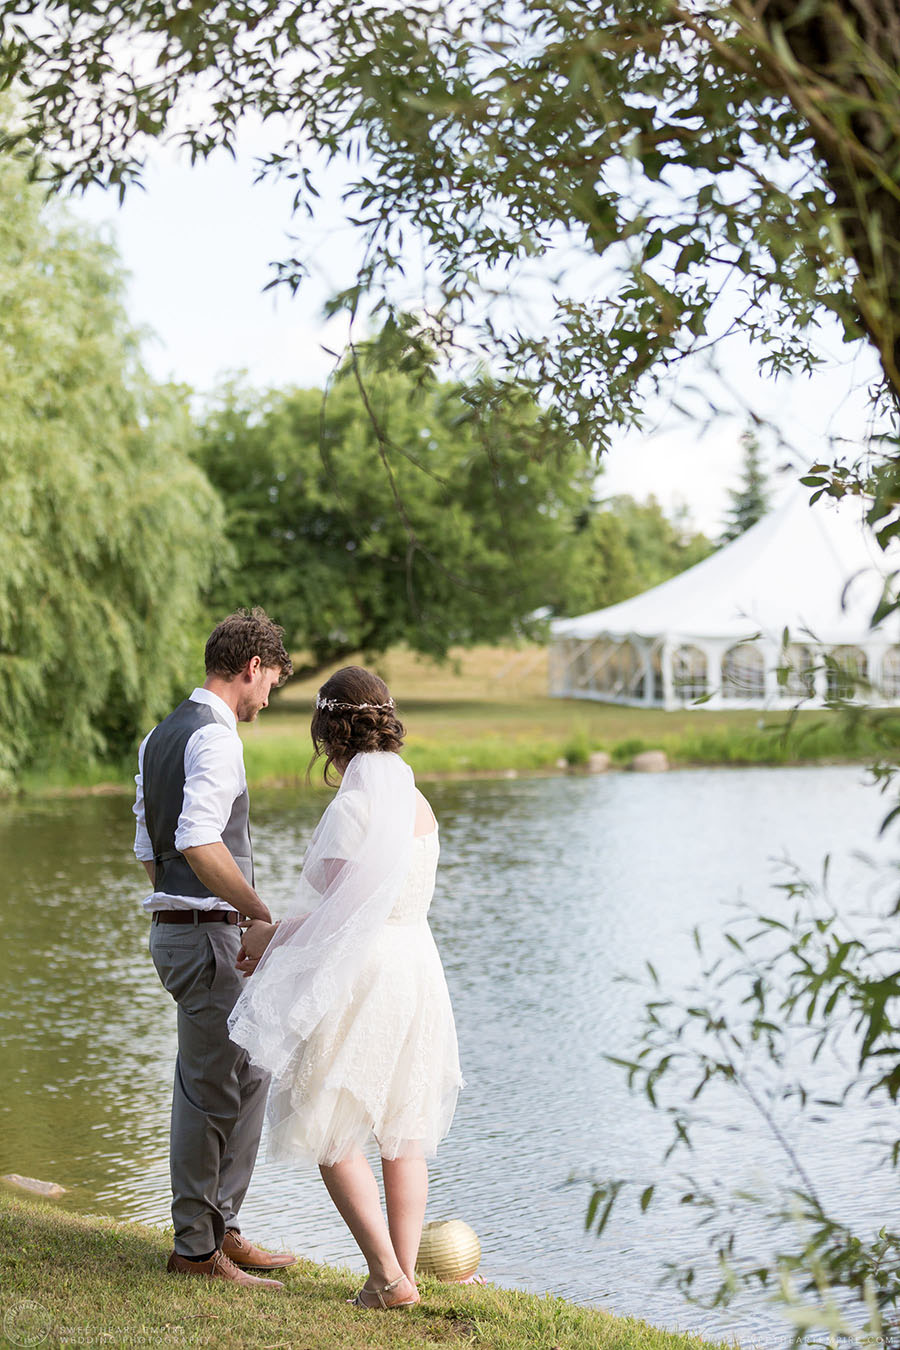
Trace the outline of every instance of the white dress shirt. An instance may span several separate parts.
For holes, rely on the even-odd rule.
[[[191,701],[206,704],[215,710],[218,720],[198,728],[187,741],[184,754],[185,781],[183,802],[174,841],[177,850],[221,841],[223,831],[230,817],[234,802],[247,789],[242,743],[238,734],[235,714],[217,694],[202,688],[195,688],[189,697]],[[146,827],[143,796],[143,752],[152,731],[141,743],[138,754],[139,765],[136,777],[136,798],[133,810],[136,818],[135,855],[140,861],[153,861],[154,850]],[[190,897],[154,892],[143,901],[143,908],[150,913],[158,909],[235,909],[220,897]]]

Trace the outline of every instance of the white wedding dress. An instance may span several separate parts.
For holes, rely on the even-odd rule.
[[[365,960],[345,995],[329,1010],[272,1083],[267,1112],[269,1127],[267,1157],[271,1160],[306,1158],[330,1165],[365,1145],[374,1133],[382,1155],[389,1158],[417,1154],[431,1157],[450,1126],[462,1081],[453,1016],[445,977],[427,918],[434,890],[439,846],[437,827],[412,841],[411,864],[387,918],[368,940]],[[337,856],[353,857],[354,837],[347,837]],[[354,833],[353,813],[345,812],[344,835]]]

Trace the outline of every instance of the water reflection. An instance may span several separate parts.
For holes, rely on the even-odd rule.
[[[556,1292],[673,1327],[725,1332],[779,1346],[785,1335],[762,1306],[712,1316],[684,1306],[674,1291],[655,1286],[664,1262],[694,1259],[701,1239],[673,1200],[648,1222],[624,1210],[600,1242],[583,1231],[585,1190],[565,1184],[572,1171],[644,1178],[656,1174],[662,1123],[627,1093],[621,1074],[603,1056],[628,1051],[641,992],[614,982],[614,974],[652,961],[664,980],[680,978],[698,962],[688,933],[694,923],[720,925],[725,903],[743,895],[771,903],[772,858],[787,851],[814,870],[827,849],[837,856],[836,892],[855,897],[868,883],[864,864],[840,855],[871,846],[883,806],[855,768],[807,770],[741,770],[441,785],[428,790],[441,821],[442,863],[432,916],[456,1009],[466,1087],[451,1136],[434,1166],[430,1214],[465,1217],[482,1236],[485,1272],[500,1283]],[[131,816],[124,797],[0,805],[0,850],[7,878],[0,1063],[6,1090],[0,1111],[0,1168],[59,1181],[70,1189],[64,1205],[165,1223],[168,1219],[167,1127],[174,1051],[174,1010],[149,961],[140,872],[130,855]],[[359,1264],[315,1171],[259,1165],[242,1218],[255,1238],[289,1243],[315,1258]],[[258,885],[277,913],[292,892],[298,859],[323,801],[284,792],[254,798]],[[814,1141],[815,1172],[856,1218],[883,1223],[897,1207],[857,1146],[863,1108],[845,1114]],[[726,1097],[698,1165],[707,1174],[751,1181],[780,1164],[763,1126],[734,1096]]]

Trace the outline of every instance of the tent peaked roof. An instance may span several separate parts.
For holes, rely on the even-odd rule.
[[[858,502],[833,503],[823,498],[811,508],[805,490],[794,487],[782,502],[749,530],[685,572],[629,600],[574,618],[555,621],[552,630],[555,638],[628,637],[665,637],[686,642],[694,638],[742,640],[761,632],[779,641],[786,626],[793,641],[811,640],[828,645],[858,644],[871,634],[870,620],[882,593],[885,576],[900,566],[896,552],[886,555],[863,520]],[[882,639],[897,640],[900,626],[897,615],[892,615],[878,628]]]

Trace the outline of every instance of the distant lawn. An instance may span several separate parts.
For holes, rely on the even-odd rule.
[[[391,687],[408,732],[407,755],[419,776],[556,770],[563,760],[577,768],[593,750],[607,750],[616,763],[625,763],[642,749],[665,748],[673,762],[684,764],[772,764],[831,761],[864,761],[900,748],[900,711],[885,715],[879,732],[827,711],[802,712],[790,739],[783,737],[789,714],[781,712],[637,709],[585,700],[554,699],[547,695],[547,651],[533,644],[515,648],[479,648],[455,653],[452,663],[442,666],[398,648],[371,663]],[[319,680],[292,681],[253,725],[242,728],[249,777],[257,783],[302,781],[311,752],[308,724]]]
[[[390,685],[408,732],[406,755],[420,778],[559,771],[584,765],[593,750],[607,750],[616,765],[624,766],[642,749],[664,749],[674,765],[774,764],[872,761],[900,751],[900,708],[850,718],[824,710],[801,713],[789,738],[784,735],[790,714],[782,712],[641,709],[589,701],[550,698],[547,693],[547,650],[532,643],[516,647],[486,647],[457,651],[446,665],[432,662],[397,648],[371,663]],[[309,722],[319,679],[292,680],[252,725],[242,726],[248,778],[252,786],[301,784],[310,758]],[[67,770],[56,767],[29,774],[22,785],[29,792],[130,790],[134,768],[130,760],[120,766],[92,765]]]

